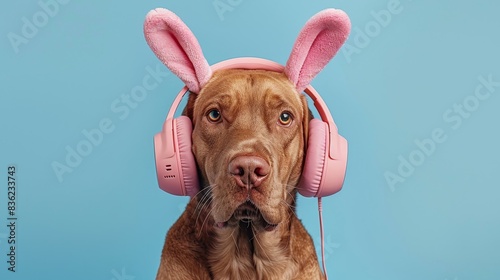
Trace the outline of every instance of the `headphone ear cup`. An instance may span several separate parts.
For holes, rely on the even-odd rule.
[[[185,194],[191,197],[195,196],[199,191],[199,182],[197,174],[196,162],[194,156],[192,152],[192,122],[187,116],[181,116],[175,119],[175,124],[177,139],[176,145],[178,148],[177,156],[179,157],[180,166],[179,167],[180,173],[180,177],[183,183],[185,191]]]
[[[326,123],[317,119],[312,119],[309,123],[309,134],[303,170],[301,180],[299,184],[298,192],[305,197],[312,197],[316,196],[320,187],[322,180],[324,168],[326,153],[328,139],[327,134],[328,128]]]
[[[316,119],[312,119],[309,124],[309,138],[302,176],[298,191],[302,195],[308,197],[324,197],[338,192],[342,187],[345,176],[347,161],[347,140],[335,132],[330,134],[327,123]],[[336,158],[330,158],[329,152],[330,150],[330,143],[334,146],[336,153]]]
[[[163,130],[154,137],[155,155],[158,182],[161,189],[171,194],[183,196],[193,196],[197,194],[199,189],[199,184],[195,160],[191,150],[192,144],[191,136],[192,132],[192,124],[190,119],[184,115],[178,118],[166,120]]]

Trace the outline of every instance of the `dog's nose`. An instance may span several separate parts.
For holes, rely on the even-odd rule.
[[[259,157],[253,156],[238,156],[232,160],[229,164],[228,169],[230,174],[234,176],[236,182],[239,186],[248,188],[259,187],[265,179],[269,173],[270,167],[268,163],[263,159]]]

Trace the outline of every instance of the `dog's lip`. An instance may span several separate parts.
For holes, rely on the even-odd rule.
[[[279,224],[269,223],[256,206],[252,201],[248,200],[239,206],[238,206],[228,220],[224,222],[220,222],[216,223],[216,227],[221,228],[228,226],[231,220],[238,222],[247,223],[251,223],[258,224],[267,231],[271,231],[275,230],[278,225]]]
[[[236,208],[232,216],[238,220],[242,221],[247,220],[257,220],[262,217],[261,213],[255,205],[249,201],[247,201]]]
[[[264,231],[265,230],[269,232],[274,230],[277,228],[278,224],[270,224],[266,222],[264,218],[263,221],[262,219]],[[224,228],[226,228],[229,224],[229,219],[228,221],[222,222],[216,222],[214,226],[221,229]],[[246,223],[250,223],[252,221],[250,220],[243,219],[242,222]]]

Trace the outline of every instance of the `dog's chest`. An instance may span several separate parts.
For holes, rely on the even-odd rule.
[[[297,271],[297,267],[290,256],[289,247],[283,244],[281,239],[273,236],[273,233],[258,233],[254,235],[251,229],[240,228],[226,231],[217,236],[209,254],[209,260],[211,273],[214,279],[249,279],[253,280],[268,279],[293,279]]]

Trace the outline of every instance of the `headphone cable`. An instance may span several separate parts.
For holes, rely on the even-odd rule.
[[[323,271],[325,276],[325,280],[328,280],[326,265],[325,259],[324,248],[324,231],[323,227],[322,208],[322,202],[321,197],[318,197],[318,208],[320,225],[320,229],[321,245],[321,249],[322,261]]]

